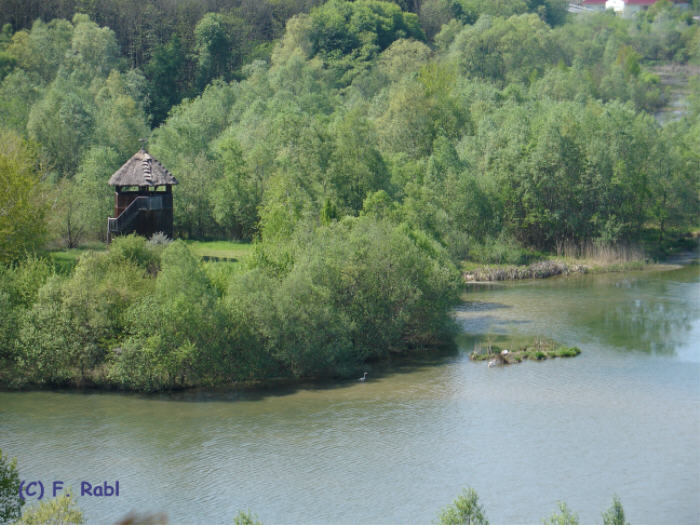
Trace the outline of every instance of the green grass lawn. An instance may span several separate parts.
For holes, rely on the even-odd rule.
[[[231,241],[212,241],[208,242],[202,241],[186,241],[187,244],[194,253],[202,257],[213,257],[225,259],[231,259],[240,260],[251,254],[254,245],[250,243]]]
[[[185,241],[195,255],[205,258],[214,258],[231,262],[242,260],[252,252],[253,245],[249,243],[230,241]],[[105,243],[97,242],[89,243],[78,248],[48,251],[43,255],[53,262],[58,272],[63,273],[69,273],[75,266],[80,256],[84,253],[91,251],[105,251],[107,247]]]
[[[106,244],[99,242],[92,242],[77,248],[49,251],[44,254],[46,258],[53,262],[56,268],[59,273],[69,273],[76,264],[80,256],[84,253],[91,251],[102,251],[106,250]]]

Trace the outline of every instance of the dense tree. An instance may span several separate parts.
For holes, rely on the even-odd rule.
[[[648,116],[635,114],[631,108],[617,104],[605,105],[550,104],[548,108],[538,106],[529,111],[523,107],[505,106],[500,118],[489,128],[482,126],[479,133],[487,141],[478,147],[490,153],[483,157],[480,166],[498,182],[505,209],[506,226],[525,243],[542,248],[551,248],[568,240],[598,239],[608,242],[630,239],[639,231],[645,218],[651,182],[657,175],[659,166],[654,145],[659,140],[658,129]]]
[[[232,237],[238,239],[251,239],[256,232],[258,220],[258,207],[261,203],[263,192],[263,183],[246,164],[241,146],[233,136],[225,134],[215,144],[215,152],[223,170],[223,176],[211,186],[211,202],[214,218],[217,224]]]
[[[15,32],[5,51],[9,57],[13,58],[15,64],[20,65],[23,70],[29,73],[36,73],[45,84],[52,81],[64,59],[66,52],[70,49],[74,29],[72,24],[65,20],[58,19],[45,23],[38,19],[32,26],[30,30],[23,30]]]
[[[195,48],[198,64],[198,82],[201,89],[213,79],[230,75],[235,66],[231,61],[235,59],[231,52],[232,42],[232,28],[226,26],[228,21],[223,15],[214,13],[207,13],[199,22],[195,28]]]
[[[30,138],[40,145],[43,160],[47,168],[58,173],[72,173],[76,170],[83,153],[93,133],[95,122],[94,116],[96,109],[87,89],[68,79],[61,78],[54,81],[43,99],[32,107],[27,125]]]
[[[425,37],[416,15],[411,13],[404,13],[394,4],[372,0],[359,0],[355,3],[342,0],[331,0],[323,6],[312,11],[309,38],[311,45],[311,55],[317,55],[343,75],[342,81],[346,82],[350,79],[380,52],[385,49],[394,41],[401,38],[413,38],[422,41]]]
[[[118,367],[120,378],[127,386],[144,388],[148,390],[196,383],[204,378],[213,376],[217,369],[226,363],[208,358],[222,346],[217,340],[221,333],[211,285],[199,261],[181,241],[175,241],[165,249],[162,256],[162,269],[155,282],[155,294],[146,295],[132,305],[125,315],[133,335],[125,341]]]
[[[185,52],[179,38],[176,34],[168,43],[157,46],[153,51],[151,58],[144,66],[144,71],[148,79],[149,105],[153,125],[158,125],[165,120],[170,109],[181,101],[187,90],[187,80],[184,76],[183,69],[186,59]]]
[[[13,132],[0,133],[0,262],[12,261],[39,246],[42,241],[45,228],[43,199],[41,194],[34,153],[26,141]]]
[[[532,14],[525,14],[505,19],[483,16],[472,26],[466,26],[455,38],[449,53],[464,74],[479,78],[501,82],[526,82],[542,74],[548,64],[556,64],[562,57],[553,38],[551,29],[538,17]]]

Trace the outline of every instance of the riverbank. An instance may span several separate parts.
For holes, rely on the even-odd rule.
[[[523,251],[519,260],[494,260],[487,254],[476,253],[475,260],[463,260],[460,265],[464,283],[503,281],[527,279],[541,279],[560,275],[672,269],[700,260],[700,230],[666,232],[662,240],[658,230],[649,229],[645,231],[639,245],[606,245],[594,243],[572,244],[564,244],[557,249],[557,254],[536,253]],[[511,264],[520,261],[526,264]]]
[[[423,367],[439,366],[458,354],[458,346],[453,339],[429,346],[412,348],[401,352],[390,351],[385,357],[374,357],[355,367],[353,371],[342,374],[295,377],[289,376],[273,376],[244,380],[225,380],[210,382],[176,384],[162,389],[135,389],[111,379],[108,365],[86,372],[81,378],[76,371],[74,376],[62,382],[32,382],[21,376],[18,370],[10,364],[0,362],[0,392],[39,392],[134,395],[147,397],[172,396],[176,398],[192,396],[206,398],[232,397],[257,398],[268,395],[284,395],[305,389],[331,389],[351,386],[359,381],[364,372],[367,372],[366,382],[371,382],[396,374],[409,373]]]
[[[467,283],[530,279],[541,279],[561,275],[631,271],[648,269],[654,267],[666,267],[673,268],[673,265],[652,264],[639,261],[618,262],[606,264],[595,264],[580,262],[567,262],[563,260],[546,260],[527,265],[486,265],[464,270],[462,274],[463,280]]]
[[[683,252],[672,255],[662,262],[629,261],[605,262],[596,261],[556,259],[536,262],[529,265],[479,265],[475,263],[465,262],[462,266],[462,277],[465,283],[489,282],[547,278],[559,275],[609,273],[632,271],[655,270],[659,271],[676,269],[682,266],[690,264],[697,264],[699,257],[698,252]]]

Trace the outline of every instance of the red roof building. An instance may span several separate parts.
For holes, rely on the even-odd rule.
[[[640,10],[647,8],[659,0],[583,0],[580,5],[590,10],[599,10],[612,9],[616,12],[623,15],[629,15]],[[682,0],[670,0],[678,6],[686,6],[689,4]]]

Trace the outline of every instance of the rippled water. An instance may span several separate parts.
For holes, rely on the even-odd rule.
[[[120,496],[111,500],[79,499],[90,523],[110,523],[130,511],[167,511],[172,524],[229,523],[240,508],[254,510],[265,524],[423,524],[434,522],[439,509],[454,499],[465,485],[476,488],[492,524],[539,524],[563,499],[580,515],[582,523],[600,522],[600,514],[618,493],[631,524],[700,524],[700,278],[697,266],[674,271],[588,276],[472,288],[456,315],[466,332],[459,340],[462,351],[435,364],[395,371],[379,377],[370,368],[370,381],[254,397],[197,396],[147,397],[114,394],[0,393],[0,448],[17,458],[23,479],[61,480],[77,488],[79,481],[120,480]],[[467,360],[473,345],[506,336],[533,337],[539,334],[583,349],[580,357],[494,368]]]

